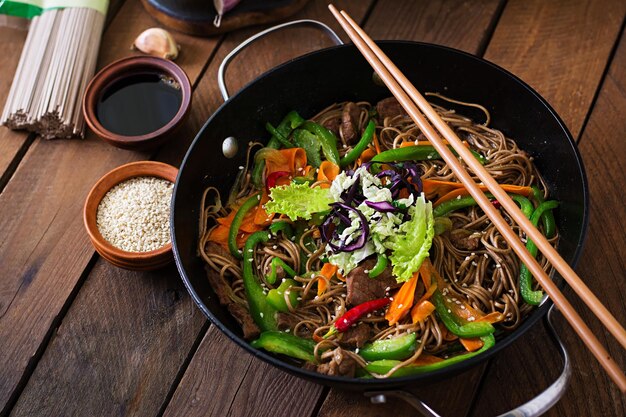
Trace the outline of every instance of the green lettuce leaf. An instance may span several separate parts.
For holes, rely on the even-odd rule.
[[[278,213],[287,215],[290,219],[294,221],[299,218],[307,220],[311,219],[313,214],[329,211],[330,209],[329,204],[335,203],[329,188],[311,188],[306,184],[297,184],[293,182],[287,185],[278,186],[271,189],[270,196],[270,200],[265,205],[265,210],[269,213]]]
[[[434,222],[431,202],[426,203],[423,195],[416,199],[415,205],[409,208],[408,213],[410,216],[410,220],[401,224],[399,228],[399,232],[393,241],[392,246],[392,252],[390,258],[393,268],[393,273],[397,278],[398,283],[408,281],[419,268],[426,257],[431,246],[434,233]]]

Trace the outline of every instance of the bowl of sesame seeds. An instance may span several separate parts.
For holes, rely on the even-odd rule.
[[[97,252],[109,262],[119,267],[135,270],[152,270],[164,266],[173,260],[169,219],[173,187],[178,172],[177,168],[164,163],[152,161],[140,161],[123,165],[107,173],[93,186],[85,202],[83,214],[84,222],[88,234]]]

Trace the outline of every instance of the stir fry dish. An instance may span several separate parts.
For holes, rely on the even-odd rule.
[[[366,378],[402,377],[437,370],[475,356],[493,347],[498,336],[516,328],[544,296],[536,281],[436,151],[394,97],[372,104],[365,102],[335,103],[307,121],[293,110],[280,121],[269,121],[266,126],[270,139],[265,146],[255,142],[248,148],[248,163],[241,171],[227,199],[211,186],[203,195],[199,251],[206,264],[207,277],[222,305],[241,326],[243,335],[254,347],[276,354],[305,368],[327,375]],[[553,211],[559,203],[547,199],[547,189],[530,156],[501,132],[489,127],[490,113],[480,105],[459,102],[434,94],[439,99],[484,111],[487,120],[481,124],[444,107],[434,107],[527,216],[555,246],[558,238]],[[547,271],[552,268],[504,211],[503,215]],[[495,207],[500,203],[490,196]]]

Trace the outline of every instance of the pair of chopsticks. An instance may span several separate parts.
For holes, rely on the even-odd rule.
[[[443,144],[441,136],[446,139],[466,164],[478,177],[520,227],[579,296],[624,348],[626,348],[626,331],[545,238],[542,234],[525,216],[514,202],[464,145],[460,139],[441,118],[421,94],[374,42],[344,10],[340,12],[331,4],[329,8],[346,33],[403,107],[499,231],[514,251],[528,268],[585,344],[622,392],[626,392],[626,376],[555,284],[548,276],[498,211],[477,185],[449,148]]]

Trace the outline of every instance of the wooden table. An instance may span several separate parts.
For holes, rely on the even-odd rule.
[[[129,272],[112,266],[95,254],[82,224],[81,209],[88,190],[102,174],[126,162],[151,158],[178,165],[195,133],[221,102],[216,83],[218,63],[236,44],[261,29],[256,27],[213,38],[176,37],[183,49],[178,63],[186,70],[194,86],[192,115],[177,138],[155,153],[131,152],[113,148],[88,134],[86,140],[45,141],[25,133],[0,129],[0,415],[23,416],[302,416],[396,416],[413,414],[403,403],[373,406],[360,394],[333,390],[290,376],[244,353],[209,324],[187,294],[173,265],[152,273]],[[591,200],[591,215],[586,245],[577,270],[622,324],[626,322],[625,291],[626,228],[623,192],[626,182],[626,39],[623,32],[626,2],[617,0],[545,0],[411,1],[336,0],[376,39],[418,40],[446,45],[481,56],[513,72],[538,90],[557,110],[578,142],[587,169]],[[485,366],[417,392],[444,416],[492,416],[526,401],[546,387],[559,372],[559,361],[543,327],[539,325]],[[623,416],[626,412],[626,397],[612,384],[561,317],[557,326],[573,358],[573,375],[567,394],[547,415],[556,416]],[[306,28],[273,35],[242,54],[230,68],[228,80],[231,92],[281,61],[331,44],[320,34]],[[127,47],[141,30],[156,25],[136,0],[113,0],[100,52],[99,67],[131,53]],[[25,37],[25,32],[1,28],[0,97],[6,97]],[[626,365],[626,354],[568,290],[568,294],[619,364]],[[322,0],[313,0],[296,17],[322,20],[340,32]]]

